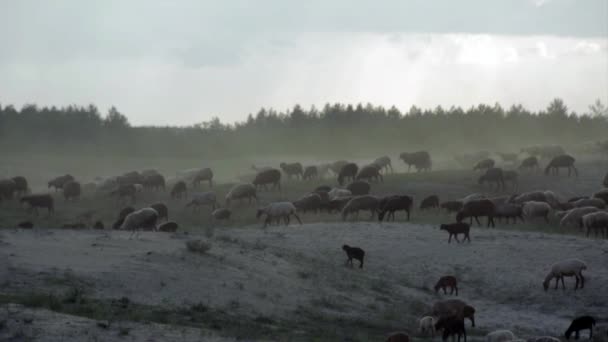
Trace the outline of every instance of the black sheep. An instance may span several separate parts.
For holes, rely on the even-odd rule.
[[[382,222],[387,212],[388,212],[387,220],[395,219],[395,212],[399,210],[404,210],[407,214],[407,220],[410,221],[410,213],[413,203],[412,197],[405,195],[401,196],[399,195],[395,195],[382,198],[379,205],[379,213],[378,217],[380,222]]]
[[[486,199],[482,199],[478,200],[473,200],[468,202],[464,204],[463,209],[459,211],[456,218],[457,222],[461,222],[464,218],[469,217],[471,218],[471,224],[474,217],[478,225],[480,224],[478,217],[488,217],[487,227],[491,227],[490,226],[494,227],[495,225],[493,218],[495,214],[495,207],[494,203],[490,200]]]
[[[346,252],[348,258],[346,262],[347,266],[349,263],[352,267],[353,263],[353,259],[355,259],[359,261],[360,262],[360,266],[358,267],[362,268],[363,266],[365,253],[362,248],[356,247],[351,247],[347,245],[343,245],[342,249]]]
[[[26,203],[30,206],[29,211],[34,210],[38,215],[38,208],[47,208],[49,216],[54,210],[54,200],[52,196],[48,194],[36,194],[32,195],[23,196],[20,200],[21,205],[22,204]]]
[[[367,182],[362,180],[358,180],[351,183],[346,186],[346,189],[350,191],[353,196],[358,196],[367,195],[369,194],[371,190],[371,185]]]
[[[468,240],[470,242],[470,238],[469,234],[470,230],[470,225],[466,223],[462,222],[457,223],[447,224],[441,224],[440,230],[446,230],[449,234],[449,238],[448,243],[452,243],[451,242],[452,235],[459,244],[461,240],[458,240],[458,234],[464,234],[464,240]]]
[[[463,203],[460,201],[448,201],[441,203],[441,208],[446,209],[448,213],[457,212],[461,210],[463,206]]]
[[[354,181],[359,169],[356,163],[348,163],[342,167],[338,175],[338,184],[343,185],[345,180],[349,179],[352,181]]]
[[[420,210],[423,210],[433,208],[439,208],[439,197],[436,195],[432,195],[423,199],[420,206]]]
[[[568,340],[573,332],[575,333],[575,339],[579,339],[579,331],[582,330],[589,329],[589,339],[592,339],[593,335],[593,327],[595,326],[596,322],[594,318],[590,316],[581,316],[574,319],[569,327],[566,331],[564,335]]]
[[[256,189],[259,187],[266,189],[268,184],[272,184],[273,188],[277,188],[281,191],[281,183],[280,185],[281,177],[281,172],[276,169],[270,169],[266,170],[263,170],[256,174],[255,178],[252,182]]]
[[[187,196],[187,187],[185,182],[183,181],[178,181],[173,187],[170,194],[172,199],[173,198],[181,199],[183,194],[186,198]]]
[[[450,316],[448,317],[441,317],[435,325],[435,329],[438,330],[443,329],[442,340],[445,341],[451,336],[456,335],[458,336],[458,342],[460,342],[461,336],[464,336],[464,342],[466,342],[466,331],[463,317]]]

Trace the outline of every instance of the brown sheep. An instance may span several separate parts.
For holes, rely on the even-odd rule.
[[[391,219],[395,220],[395,212],[399,210],[404,210],[407,214],[407,220],[410,221],[410,214],[413,203],[412,197],[405,195],[402,196],[398,195],[388,196],[381,199],[379,206],[379,211],[378,218],[380,222],[382,222],[386,213],[388,213],[387,221]]]
[[[196,173],[193,178],[192,180],[192,184],[195,188],[196,187],[200,186],[201,182],[206,181],[207,181],[210,188],[213,187],[213,179],[214,175],[213,171],[209,168],[204,168]]]
[[[456,335],[458,338],[458,342],[459,342],[462,335],[464,338],[464,342],[467,340],[466,334],[466,330],[463,318],[454,316],[440,317],[435,326],[435,330],[443,330],[442,337],[442,341],[447,341],[448,337]]]
[[[220,221],[223,220],[229,220],[231,217],[232,212],[230,209],[226,208],[218,208],[212,212],[212,215],[213,219]]]
[[[411,153],[404,152],[400,154],[400,158],[404,163],[408,165],[408,172],[410,172],[412,164],[416,168],[417,172],[424,171],[431,171],[432,165],[430,154],[426,151],[419,151]]]
[[[231,189],[225,197],[226,206],[229,206],[232,200],[237,200],[241,201],[246,198],[251,204],[252,199],[258,202],[256,186],[250,183],[243,183],[241,184],[237,184],[231,188]]]
[[[448,201],[441,203],[441,209],[446,209],[448,213],[457,212],[461,210],[463,206],[463,205],[462,201]]]
[[[346,253],[348,258],[346,262],[347,265],[349,265],[353,266],[353,259],[354,259],[360,262],[360,264],[359,268],[362,268],[364,263],[364,258],[365,254],[364,250],[358,247],[352,247],[347,245],[343,245],[342,248]]]
[[[453,276],[442,276],[438,281],[434,287],[434,289],[436,293],[441,289],[443,290],[444,294],[448,294],[446,290],[449,286],[450,290],[450,295],[454,293],[455,291],[455,295],[458,296],[458,294],[457,279]]]
[[[159,220],[164,219],[168,221],[168,209],[165,203],[156,203],[149,206],[152,208],[156,210],[158,214],[157,219]]]
[[[16,185],[16,189],[15,190],[16,194],[20,196],[25,195],[27,194],[29,190],[28,183],[26,178],[22,176],[17,176],[12,178]]]
[[[345,180],[349,180],[354,181],[359,169],[356,163],[349,163],[345,165],[344,165],[340,171],[337,178],[339,185],[343,185]]]
[[[496,190],[505,189],[505,183],[503,174],[503,170],[500,168],[491,167],[486,170],[485,174],[479,177],[478,184],[481,185],[486,182],[491,183],[496,183]]]
[[[473,217],[479,226],[480,224],[478,217],[486,216],[488,218],[487,227],[494,227],[495,225],[493,217],[495,213],[495,205],[491,200],[485,199],[479,200],[473,200],[468,202],[464,204],[463,209],[458,212],[456,219],[460,223],[464,218],[469,217],[471,218],[471,224],[472,224]]]
[[[351,196],[347,196],[349,197],[342,197],[329,200],[326,204],[322,205],[321,209],[326,211],[331,214],[331,213],[336,212],[341,212],[348,202],[354,197]]]
[[[298,162],[294,163],[280,163],[280,167],[290,180],[294,175],[296,179],[300,178],[300,180],[303,176],[303,167],[301,163]]]
[[[181,199],[183,195],[186,199],[187,197],[187,187],[185,182],[183,181],[178,181],[173,187],[170,194],[172,199],[174,198]]]
[[[568,176],[570,176],[573,169],[576,177],[578,177],[578,171],[574,165],[576,159],[571,156],[563,154],[553,158],[549,163],[545,169],[545,175],[549,175],[550,171],[552,175],[559,175],[559,168],[568,168]]]
[[[358,196],[365,195],[369,194],[371,190],[371,186],[368,182],[360,180],[351,183],[346,186],[346,189],[350,191],[353,196]]]
[[[142,185],[147,189],[151,189],[156,191],[159,190],[165,190],[165,184],[166,184],[164,176],[160,174],[152,174],[144,177],[143,180]]]
[[[318,170],[317,166],[309,166],[305,168],[303,175],[303,179],[306,180],[312,180],[318,178]]]
[[[365,195],[361,196],[356,196],[351,199],[344,207],[341,214],[344,222],[349,214],[354,213],[358,216],[358,212],[362,210],[369,210],[371,213],[371,218],[373,219],[378,209],[379,201],[377,197],[369,195]]]
[[[461,300],[457,299],[451,299],[447,300],[441,301],[434,303],[432,310],[432,315],[441,318],[453,316],[460,318],[460,319],[469,318],[472,324],[472,327],[475,327],[475,318],[474,320],[475,309]]]
[[[54,212],[54,201],[53,197],[49,194],[35,194],[29,195],[24,196],[20,199],[20,203],[24,205],[24,203],[29,205],[28,211],[34,210],[35,213],[38,214],[38,208],[44,208],[48,210],[49,215]]]
[[[473,169],[474,171],[479,170],[485,170],[493,168],[495,164],[495,162],[494,160],[490,158],[487,158],[480,161],[475,165]]]
[[[371,181],[373,180],[377,182],[379,181],[383,182],[383,177],[377,165],[366,165],[359,170],[355,177],[356,180],[364,180]]]
[[[293,203],[297,210],[301,212],[305,213],[309,211],[312,211],[317,214],[321,207],[322,200],[320,195],[316,193],[310,193],[295,201]]]
[[[75,180],[73,176],[69,174],[65,174],[67,175],[60,176],[55,178],[48,182],[48,188],[54,187],[56,192],[60,189],[63,189],[64,184],[70,181],[74,181]]]
[[[66,201],[71,199],[75,200],[79,198],[80,198],[81,192],[81,186],[79,182],[73,181],[69,181],[64,184],[63,189],[63,195]]]
[[[520,170],[530,170],[535,171],[539,169],[540,168],[538,158],[535,156],[531,156],[524,159],[521,164],[518,168]]]
[[[0,201],[3,199],[12,199],[17,188],[17,185],[14,180],[10,179],[2,179],[4,180],[0,180]]]
[[[271,184],[273,189],[277,188],[281,191],[281,183],[280,185],[281,177],[281,172],[276,169],[271,169],[267,170],[261,171],[256,174],[255,178],[252,183],[256,188],[261,187],[267,190],[267,184]]]
[[[444,230],[448,232],[449,236],[448,243],[452,243],[450,242],[453,235],[458,244],[461,240],[458,240],[458,234],[464,234],[464,239],[463,241],[467,240],[471,242],[469,233],[470,231],[470,225],[466,223],[462,222],[456,222],[458,223],[446,224],[440,224],[440,230]]]
[[[386,342],[409,342],[409,337],[406,333],[402,332],[393,332],[395,333],[391,333],[386,340]]]
[[[432,195],[423,199],[420,206],[420,210],[430,209],[439,208],[439,197],[436,195]]]
[[[160,232],[176,232],[178,228],[178,224],[176,222],[168,221],[158,226],[156,230]]]

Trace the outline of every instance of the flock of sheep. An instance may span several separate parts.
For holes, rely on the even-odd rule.
[[[283,176],[298,180],[321,179],[333,173],[338,186],[318,186],[294,201],[273,202],[257,209],[256,217],[263,220],[263,226],[283,223],[288,225],[293,217],[301,224],[300,213],[316,212],[340,213],[342,220],[358,216],[361,211],[369,211],[371,219],[394,220],[396,211],[404,211],[409,221],[414,204],[414,197],[404,194],[377,196],[371,194],[372,184],[383,181],[383,174],[394,172],[390,157],[383,156],[366,165],[360,166],[355,163],[342,160],[322,165],[303,167],[301,163],[281,163],[278,168],[252,168],[257,172],[251,182],[234,185],[226,195],[222,207],[215,190],[188,193],[188,189],[195,189],[205,182],[212,189],[214,173],[210,168],[190,170],[181,174],[171,186],[170,197],[176,199],[189,198],[186,206],[197,210],[204,205],[211,208],[211,217],[216,220],[231,219],[233,202],[258,202],[259,191],[280,190]],[[605,188],[587,196],[564,200],[552,191],[534,191],[499,197],[490,197],[480,194],[470,194],[459,199],[442,201],[436,193],[425,197],[420,203],[419,210],[444,210],[455,215],[454,222],[443,224],[439,227],[449,233],[448,243],[462,233],[465,241],[470,241],[470,228],[474,220],[480,225],[479,218],[486,217],[488,227],[495,225],[495,220],[517,221],[542,219],[547,222],[554,217],[564,226],[572,225],[587,229],[587,237],[592,231],[597,236],[608,237],[608,173],[602,183]],[[167,184],[165,177],[155,170],[147,170],[140,172],[133,172],[83,185],[68,174],[48,181],[48,189],[61,190],[66,201],[78,200],[83,188],[94,186],[96,190],[130,204],[121,210],[112,226],[116,229],[135,231],[142,229],[175,232],[179,224],[168,220],[168,208],[163,202],[138,209],[132,207],[141,191],[165,191]],[[521,173],[536,172],[542,159],[548,159],[545,169],[545,175],[557,175],[559,168],[567,168],[569,177],[572,173],[578,176],[574,158],[568,155],[560,148],[551,146],[543,148],[532,148],[521,150],[528,154],[516,170],[504,170],[496,166],[494,160],[483,154],[460,156],[459,161],[476,161],[472,171],[482,171],[477,182],[494,184],[498,190],[505,190],[508,182],[515,191]],[[421,332],[433,335],[437,329],[443,329],[443,340],[450,336],[466,337],[464,318],[470,319],[473,326],[475,309],[462,301],[453,299],[435,303],[432,314],[422,318],[419,323]],[[20,195],[20,202],[28,205],[29,210],[47,209],[50,216],[54,210],[54,200],[52,194],[29,194],[27,180],[23,177],[0,180],[0,200],[7,200]],[[554,263],[542,284],[547,291],[553,279],[557,288],[560,281],[565,289],[564,277],[576,277],[575,289],[584,288],[585,280],[582,273],[587,267],[584,262],[575,258]],[[402,153],[399,157],[408,167],[408,173],[412,165],[419,173],[433,169],[430,154],[424,150],[412,153]],[[346,252],[349,265],[357,259],[363,268],[365,252],[362,248],[345,245],[341,248]],[[566,335],[584,329],[593,329],[594,319],[583,317],[573,322]],[[450,288],[450,294],[454,291],[458,295],[457,280],[452,276],[443,276],[437,284],[435,290]],[[490,342],[500,342],[516,339],[509,330],[491,332],[486,339]],[[388,342],[409,340],[408,334],[398,333],[389,337]],[[504,162],[516,162],[517,154],[500,154]],[[535,342],[558,341],[552,337],[541,337]],[[99,221],[92,226],[98,229],[105,229],[103,222]],[[21,222],[20,227],[31,227],[31,222]]]

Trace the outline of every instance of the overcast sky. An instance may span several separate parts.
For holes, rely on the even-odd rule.
[[[385,1],[333,0],[284,1],[280,0],[201,1],[71,0],[0,0],[0,103],[21,106],[27,102],[41,105],[95,104],[104,111],[114,104],[135,124],[187,125],[218,117],[227,122],[241,120],[261,107],[271,107],[281,110],[297,104],[322,106],[325,102],[370,103],[407,109],[411,106],[429,107],[501,102],[504,107],[518,102],[534,110],[544,108],[552,98],[562,97],[572,110],[584,111],[597,97],[608,103],[608,0],[389,0]]]

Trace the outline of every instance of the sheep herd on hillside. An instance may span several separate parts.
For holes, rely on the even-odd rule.
[[[161,202],[137,209],[133,206],[143,191],[163,193],[169,188],[170,199],[186,201],[185,207],[197,211],[209,206],[211,220],[231,220],[235,201],[245,205],[258,204],[262,191],[282,191],[282,182],[285,178],[295,181],[324,180],[332,174],[336,184],[319,186],[291,201],[272,202],[257,208],[256,219],[263,219],[263,226],[289,224],[293,217],[302,225],[301,214],[321,212],[338,213],[343,221],[359,218],[360,212],[369,212],[369,218],[380,222],[395,220],[395,213],[403,211],[408,222],[414,210],[415,198],[407,194],[392,194],[381,196],[372,194],[373,184],[383,182],[386,175],[394,172],[390,156],[382,156],[367,165],[341,160],[326,164],[305,166],[298,162],[280,163],[279,168],[251,166],[256,172],[251,182],[235,184],[221,200],[214,190],[214,173],[210,168],[194,169],[180,172],[175,180],[169,182],[157,170],[131,171],[119,176],[96,180],[92,186],[99,192],[113,198],[124,207],[116,216],[111,228],[134,232],[142,229],[175,233],[180,225],[170,220],[167,205]],[[456,243],[471,242],[471,227],[474,221],[481,226],[480,218],[485,218],[487,227],[494,227],[497,221],[514,222],[520,221],[549,222],[554,219],[563,227],[571,226],[586,230],[586,235],[608,237],[608,173],[600,183],[604,188],[588,196],[565,199],[550,190],[524,192],[505,196],[491,197],[477,193],[469,194],[457,199],[441,200],[438,194],[430,194],[420,200],[419,211],[445,211],[455,219],[439,226],[448,233],[448,244],[454,238]],[[521,149],[527,156],[517,165],[518,153],[498,153],[503,162],[514,167],[508,170],[497,166],[497,162],[484,152],[456,157],[457,161],[472,166],[472,172],[478,172],[478,185],[488,185],[498,191],[517,191],[519,179],[526,174],[539,171],[541,160],[546,160],[544,175],[555,176],[563,168],[568,169],[568,176],[578,176],[575,159],[556,145]],[[443,339],[453,336],[466,339],[465,317],[475,326],[473,307],[460,300],[453,299],[435,303],[432,312],[419,320],[420,333],[434,335],[437,330],[443,330]],[[52,215],[55,209],[54,198],[51,193],[30,194],[27,180],[21,176],[0,180],[0,201],[12,200],[17,195],[20,203],[36,214],[41,208]],[[547,291],[554,279],[556,290],[560,282],[565,290],[564,277],[575,277],[575,290],[584,289],[585,279],[582,272],[588,268],[582,260],[569,259],[554,263],[542,284]],[[70,174],[66,174],[48,181],[48,189],[62,194],[65,201],[77,201],[89,184],[83,185]],[[431,155],[426,151],[400,153],[399,157],[410,171],[412,165],[417,172],[429,172],[432,168]],[[361,247],[342,245],[348,257],[347,264],[352,265],[353,259],[359,261],[359,267],[363,269],[365,252]],[[450,289],[450,294],[458,295],[457,279],[452,275],[440,277],[434,291]],[[566,337],[583,329],[591,329],[595,321],[583,317],[574,321],[566,333]],[[492,342],[515,340],[515,335],[506,329],[489,333],[486,340]],[[397,332],[386,341],[409,340],[407,334]],[[19,222],[18,227],[33,228],[31,222]],[[96,221],[92,228],[105,229],[103,222]],[[534,341],[550,341],[552,337],[541,337]],[[65,225],[75,229],[81,225]],[[207,187],[207,191],[198,191],[203,186]]]

